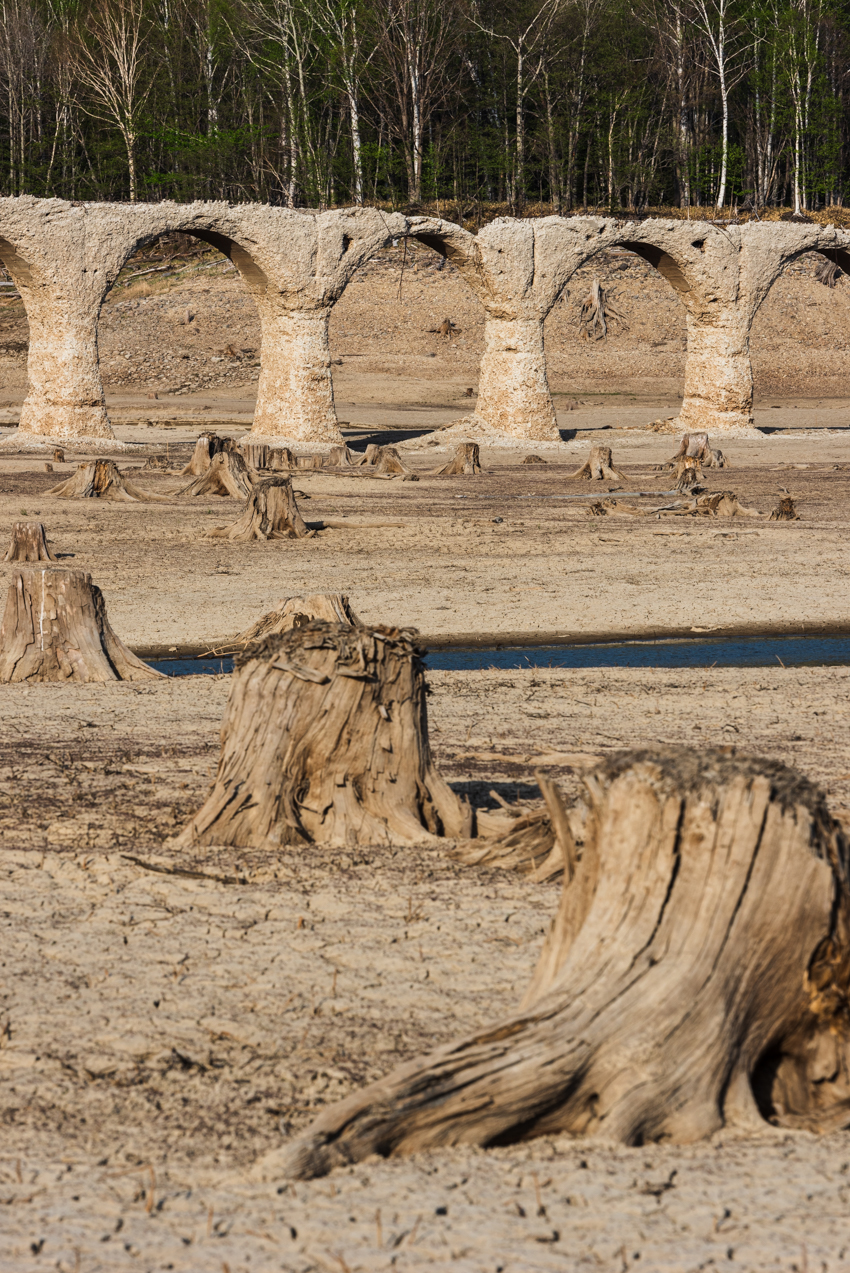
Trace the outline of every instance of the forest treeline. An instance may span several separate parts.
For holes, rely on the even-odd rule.
[[[91,0],[0,0],[0,192],[81,199],[261,200],[290,206],[383,203],[402,208],[437,199],[453,204],[459,214],[496,202],[519,214],[529,202],[549,204],[555,212],[639,210],[658,205],[733,207],[790,206],[797,211],[843,205],[848,194],[850,11],[828,0]]]

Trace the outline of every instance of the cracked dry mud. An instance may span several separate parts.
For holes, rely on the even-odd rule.
[[[445,1266],[466,1271],[606,1268],[697,1269],[712,1261],[746,1269],[842,1267],[849,1255],[850,1135],[817,1138],[769,1131],[755,1141],[721,1135],[693,1147],[606,1148],[561,1137],[487,1151],[457,1149],[398,1161],[372,1161],[312,1183],[258,1185],[248,1178],[253,1159],[305,1125],[318,1109],[406,1058],[490,1019],[517,1002],[530,975],[559,890],[508,872],[464,868],[431,849],[174,852],[166,838],[201,801],[217,755],[217,729],[230,678],[208,677],[141,685],[4,687],[0,853],[3,889],[0,1206],[0,1268],[11,1270],[362,1270]],[[850,675],[845,669],[776,669],[431,672],[430,718],[437,761],[454,784],[485,804],[491,787],[507,798],[534,792],[533,768],[543,766],[575,795],[583,764],[626,744],[726,742],[798,765],[824,786],[839,815],[850,809],[846,745]]]

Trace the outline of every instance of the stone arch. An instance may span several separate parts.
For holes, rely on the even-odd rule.
[[[843,397],[845,392],[847,350],[844,323],[846,301],[840,300],[830,289],[824,288],[808,273],[816,264],[812,257],[831,262],[850,277],[850,248],[812,237],[776,253],[764,275],[763,285],[754,292],[750,334],[760,401],[778,404],[782,399]],[[767,352],[771,325],[777,322],[785,329],[784,336],[792,345],[781,359]],[[802,276],[794,271],[795,265],[804,267]],[[781,280],[785,285],[772,294]],[[818,228],[799,226],[799,230]]]
[[[268,278],[249,250],[234,238],[215,229],[188,224],[180,217],[176,217],[173,224],[167,222],[152,232],[140,233],[128,242],[123,257],[109,285],[114,286],[115,279],[136,251],[168,234],[184,234],[206,243],[215,248],[231,261],[245,281],[251,294],[256,297],[264,295],[268,288]]]
[[[692,288],[680,264],[667,252],[654,244],[632,241],[626,241],[607,245],[611,247],[615,246],[630,251],[654,267],[680,297],[688,296]]]
[[[110,266],[109,290],[104,293],[97,317],[97,358],[106,393],[110,396],[131,391],[162,399],[151,413],[156,416],[175,393],[192,395],[225,391],[228,385],[238,385],[240,394],[252,396],[256,386],[255,358],[261,346],[259,302],[267,287],[266,275],[243,248],[227,235],[196,228],[157,228],[122,242]],[[240,282],[227,264],[240,258]],[[160,266],[170,267],[170,273],[153,272]],[[139,270],[144,276],[131,278]]]

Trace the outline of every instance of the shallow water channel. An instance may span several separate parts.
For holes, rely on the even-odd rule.
[[[670,639],[611,643],[434,649],[427,654],[427,666],[435,670],[474,670],[494,668],[512,670],[532,667],[553,668],[630,667],[792,666],[850,665],[850,635],[827,636],[788,635],[772,637],[747,637]],[[172,676],[226,673],[232,671],[233,659],[219,658],[151,660],[151,666]]]

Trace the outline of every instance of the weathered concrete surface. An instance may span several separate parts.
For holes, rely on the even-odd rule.
[[[454,424],[452,431],[472,436],[499,435],[520,440],[557,442],[561,441],[547,379],[543,323],[571,271],[569,252],[561,254],[552,242],[552,226],[565,230],[569,223],[565,219],[519,220],[499,218],[474,235],[454,224],[431,218],[410,218],[410,234],[435,249],[455,265],[485,309],[485,348],[480,368],[478,396],[473,415]]]
[[[357,269],[391,239],[409,234],[443,254],[458,268],[485,310],[485,347],[474,414],[451,427],[457,432],[545,443],[560,441],[547,379],[544,320],[578,268],[612,247],[626,248],[653,264],[675,290],[687,311],[688,351],[679,426],[717,433],[753,430],[749,334],[757,310],[786,264],[807,251],[820,251],[850,271],[850,233],[827,226],[770,222],[733,226],[673,220],[624,221],[592,217],[496,220],[475,235],[451,222],[358,208],[313,214],[255,204],[83,204],[25,197],[0,199],[0,256],[19,288],[30,321],[29,392],[22,409],[19,438],[112,444],[98,362],[97,325],[102,302],[132,252],[166,232],[179,230],[215,245],[234,262],[258,306],[262,328],[261,369],[253,433],[271,441],[325,445],[342,441],[335,414],[328,336],[329,313]]]
[[[238,268],[259,309],[262,325],[261,373],[254,431],[285,441],[342,442],[334,409],[327,336],[328,313],[357,268],[386,242],[406,232],[406,218],[365,208],[314,215],[256,204],[233,206],[224,203],[162,204],[74,204],[59,200],[0,199],[0,256],[19,288],[30,321],[29,391],[21,413],[21,433],[57,439],[111,439],[113,435],[107,417],[98,361],[97,323],[103,301],[130,255],[139,247],[167,232],[179,231],[196,236],[222,250]]]
[[[407,233],[407,219],[397,214],[384,214],[374,209],[360,208],[324,213],[317,216],[288,212],[283,239],[285,248],[268,272],[268,286],[255,292],[262,325],[261,370],[252,434],[281,442],[342,443],[335,410],[328,335],[330,312],[358,268],[388,242]]]

